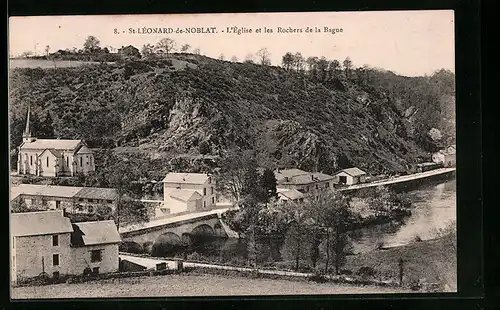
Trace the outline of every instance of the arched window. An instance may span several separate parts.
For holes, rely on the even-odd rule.
[[[68,168],[69,166],[69,157],[66,157],[66,164]]]
[[[80,167],[82,167],[83,159],[83,157],[80,157]]]
[[[46,166],[49,167],[49,157],[47,157],[46,160]]]

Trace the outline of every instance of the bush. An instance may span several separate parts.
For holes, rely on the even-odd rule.
[[[374,277],[376,273],[376,272],[374,269],[374,268],[366,266],[362,266],[364,267],[360,267],[356,273],[356,275],[363,277]]]
[[[193,253],[188,254],[186,258],[186,260],[191,261],[202,261],[204,257],[198,253],[197,252],[193,252]]]
[[[418,235],[417,234],[414,238],[414,242],[422,242],[422,240],[420,236]]]

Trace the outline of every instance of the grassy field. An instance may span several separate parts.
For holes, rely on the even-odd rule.
[[[407,284],[410,281],[424,280],[427,282],[439,283],[443,285],[447,291],[456,291],[457,287],[457,256],[456,243],[452,234],[438,239],[419,242],[405,246],[392,248],[385,250],[375,251],[353,256],[348,256],[344,269],[350,270],[354,272],[363,266],[372,267],[376,272],[376,277],[398,279],[398,261],[401,257],[404,261],[403,269],[405,275],[404,280]]]
[[[184,274],[175,275],[129,278],[110,280],[104,280],[75,284],[61,284],[44,286],[22,287],[13,288],[11,292],[11,299],[87,298],[126,297],[151,297],[184,296],[220,296],[243,295],[287,295],[310,294],[363,294],[386,293],[401,293],[406,292],[398,289],[365,286],[361,287],[328,283],[319,283],[304,281],[297,281],[266,279],[259,279],[201,274]]]

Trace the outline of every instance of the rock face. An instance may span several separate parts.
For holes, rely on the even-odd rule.
[[[303,75],[276,67],[226,62],[195,55],[174,55],[175,61],[195,64],[191,66],[162,67],[158,62],[132,66],[120,64],[44,70],[28,69],[15,69],[11,81],[15,89],[12,102],[14,118],[21,118],[28,103],[32,103],[32,110],[48,110],[53,116],[55,134],[82,138],[93,141],[99,146],[105,138],[117,141],[123,146],[131,146],[153,151],[171,153],[173,158],[179,155],[223,155],[229,148],[258,149],[261,164],[296,167],[328,173],[351,166],[357,166],[372,173],[404,171],[409,164],[426,155],[409,134],[409,117],[413,111],[400,109],[389,96],[373,87],[337,79],[326,82],[318,82]],[[81,124],[92,121],[96,130],[83,131]],[[105,130],[113,118],[119,118],[112,132]],[[61,85],[73,90],[71,95],[63,91]],[[133,68],[123,74],[124,65]],[[89,111],[93,111],[92,118],[86,119]]]

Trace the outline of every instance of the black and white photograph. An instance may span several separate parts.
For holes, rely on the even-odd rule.
[[[457,234],[455,58],[455,18],[453,10],[422,10],[418,11],[384,11],[130,15],[69,15],[9,17],[8,26],[9,157],[10,171],[10,297],[14,300],[48,299],[184,297],[369,294],[416,294],[457,291]]]

